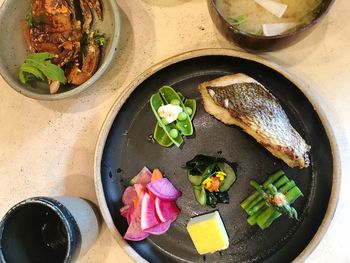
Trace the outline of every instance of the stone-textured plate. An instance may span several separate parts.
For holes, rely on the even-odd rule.
[[[339,184],[337,153],[328,124],[322,114],[316,112],[315,107],[297,85],[286,74],[273,69],[274,66],[255,57],[227,50],[202,50],[181,55],[156,66],[136,80],[115,104],[106,120],[101,132],[96,152],[95,167],[96,188],[101,210],[108,225],[112,232],[132,256],[136,255],[135,251],[142,257],[151,262],[234,262],[288,262],[298,257],[302,259],[310,253],[324,233],[333,215],[337,201]],[[199,83],[227,74],[243,72],[256,79],[268,88],[280,101],[293,125],[312,147],[310,168],[305,169],[292,169],[271,154],[238,127],[226,126],[205,112],[197,88]],[[191,185],[187,180],[184,164],[198,154],[220,156],[237,163],[237,180],[229,192],[231,200],[229,204],[221,204],[217,206],[225,223],[230,240],[229,249],[204,257],[198,255],[186,230],[186,225],[190,217],[212,210],[210,207],[202,207],[195,201]],[[167,233],[160,236],[152,236],[141,242],[122,242],[117,232],[123,235],[127,228],[126,220],[120,215],[119,210],[122,206],[121,195],[130,180],[145,165],[152,169],[157,167],[164,171],[168,178],[184,193],[177,203],[182,211]],[[273,223],[271,227],[264,231],[246,224],[246,214],[238,204],[254,190],[248,183],[252,178],[262,183],[271,173],[280,168],[286,171],[287,175],[294,180],[304,193],[304,197],[297,200],[295,207],[299,211],[300,221],[293,221],[284,216]],[[153,131],[156,122],[149,105],[149,97],[163,85],[170,85],[187,97],[197,99],[198,110],[194,119],[195,135],[186,139],[183,146],[179,149],[175,147],[165,148],[151,142],[148,137]]]
[[[5,0],[0,8],[0,73],[7,83],[18,92],[24,95],[35,99],[46,100],[54,100],[67,98],[77,94],[85,90],[98,80],[101,76],[108,68],[112,62],[113,57],[117,49],[119,41],[121,24],[121,20],[118,7],[114,0],[102,0],[104,17],[102,22],[95,18],[92,28],[101,32],[105,33],[108,39],[107,45],[103,48],[98,70],[88,81],[76,87],[68,87],[60,88],[57,94],[50,94],[48,84],[39,82],[24,85],[19,81],[18,76],[20,66],[24,61],[28,54],[27,47],[23,35],[23,30],[26,14],[29,13],[31,0],[23,0],[19,1],[11,0]]]

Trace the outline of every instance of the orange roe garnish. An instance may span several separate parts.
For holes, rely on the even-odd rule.
[[[220,179],[216,177],[210,177],[209,181],[210,183],[205,184],[204,187],[206,189],[210,192],[214,192],[215,190],[215,192],[219,191],[220,181]]]

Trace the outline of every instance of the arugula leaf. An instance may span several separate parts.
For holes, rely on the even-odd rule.
[[[106,38],[105,33],[100,33],[99,31],[95,31],[93,34],[93,38],[95,43],[96,43],[97,46],[104,46],[106,43]]]
[[[234,26],[238,26],[243,23],[246,19],[246,15],[241,15],[234,18],[231,18],[229,19],[232,25]]]
[[[34,78],[41,80],[45,80],[45,78],[52,81],[58,81],[66,85],[67,80],[63,70],[55,64],[51,63],[50,59],[54,57],[54,55],[50,53],[46,52],[40,53],[33,53],[29,54],[27,58],[20,68],[19,77],[20,81],[24,84],[28,81]]]

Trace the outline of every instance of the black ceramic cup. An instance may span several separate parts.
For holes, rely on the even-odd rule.
[[[74,197],[60,197],[56,198],[42,197],[34,197],[23,201],[17,204],[8,211],[0,223],[0,262],[13,263],[26,263],[37,262],[63,263],[73,262],[90,247],[97,237],[100,225],[97,215],[91,205],[86,201],[80,198]]]

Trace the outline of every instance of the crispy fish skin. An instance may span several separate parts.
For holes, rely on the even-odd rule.
[[[199,84],[199,90],[203,99],[204,108],[210,114],[224,123],[230,125],[237,125],[254,138],[275,156],[281,159],[291,167],[295,167],[304,168],[309,166],[310,162],[308,152],[311,148],[300,135],[292,126],[285,112],[277,99],[261,84],[252,78],[242,73],[228,75]]]

